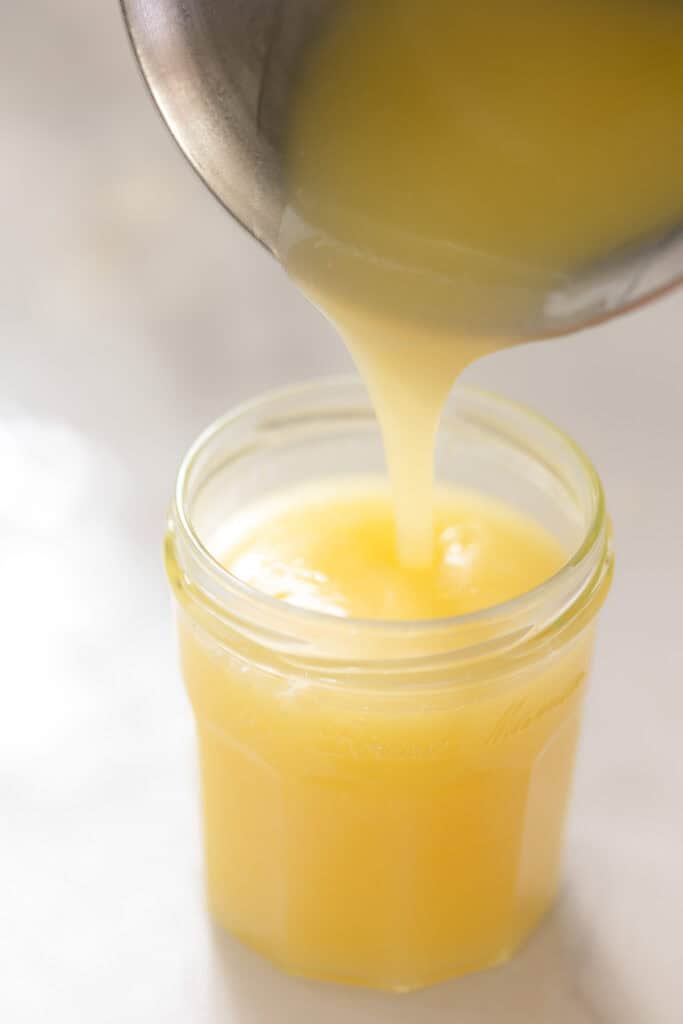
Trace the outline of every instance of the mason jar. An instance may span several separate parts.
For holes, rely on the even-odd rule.
[[[167,570],[175,598],[182,670],[196,721],[201,770],[208,904],[218,923],[291,973],[402,992],[499,963],[510,956],[549,909],[558,889],[564,824],[597,617],[611,580],[612,550],[602,487],[592,464],[574,443],[546,420],[515,403],[472,388],[457,387],[442,419],[436,457],[437,479],[499,500],[543,526],[567,551],[566,564],[546,582],[521,596],[483,611],[444,620],[392,621],[346,619],[292,606],[251,589],[219,564],[216,542],[222,527],[247,506],[304,483],[385,472],[379,428],[366,394],[355,379],[318,381],[267,395],[240,407],[210,427],[191,448],[180,469],[165,545]]]

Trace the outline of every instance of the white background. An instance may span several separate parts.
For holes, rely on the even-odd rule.
[[[520,957],[504,969],[399,999],[290,980],[212,931],[203,911],[192,719],[178,676],[160,548],[166,506],[179,460],[197,431],[234,402],[270,386],[349,366],[341,345],[273,263],[233,225],[183,162],[150,105],[130,56],[114,0],[34,0],[4,5],[0,17],[0,758],[0,1021],[117,1024],[267,1024],[278,1022],[341,1024],[489,1024],[679,1024],[683,1010],[681,932],[683,850],[681,725],[683,713],[683,295],[596,332],[487,359],[467,375],[536,406],[574,435],[593,456],[604,479],[616,528],[619,571],[603,619],[570,826],[566,885],[560,907]]]

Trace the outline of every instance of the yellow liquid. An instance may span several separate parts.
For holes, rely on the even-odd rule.
[[[549,576],[563,556],[539,528],[480,498],[432,489],[433,445],[441,408],[454,378],[474,358],[525,338],[545,295],[609,253],[647,238],[683,217],[683,5],[670,0],[491,0],[478,4],[441,0],[347,0],[327,22],[305,56],[291,104],[286,171],[289,206],[283,221],[279,253],[292,276],[339,327],[365,378],[382,426],[394,499],[346,481],[335,494],[291,495],[291,504],[227,524],[214,546],[236,573],[276,598],[343,617],[422,619],[474,610],[506,599]],[[183,662],[200,734],[210,900],[218,920],[292,971],[401,990],[497,962],[509,955],[549,906],[556,888],[562,826],[593,630],[587,627],[531,665],[503,655],[498,675],[469,686],[366,686],[362,672],[326,683],[301,676],[275,648],[256,659],[249,639],[232,637],[229,655],[181,615]],[[346,662],[360,665],[382,653],[396,654],[393,636],[350,623]]]
[[[535,523],[515,513],[513,509],[477,494],[438,488],[435,506],[435,558],[428,568],[408,570],[397,558],[392,499],[385,483],[343,478],[291,491],[228,521],[212,540],[212,549],[233,574],[259,591],[298,607],[347,618],[407,621],[450,618],[479,611],[511,599],[543,583],[566,562],[566,554],[556,540]]]
[[[422,0],[348,0],[336,6],[305,56],[291,102],[286,167],[289,206],[282,225],[279,253],[292,276],[338,326],[364,377],[381,422],[394,491],[401,560],[408,566],[426,565],[432,560],[432,452],[441,407],[456,375],[474,358],[526,338],[547,293],[611,254],[683,221],[683,5],[675,0]]]
[[[556,891],[562,831],[593,631],[587,630],[532,665],[475,686],[443,686],[443,671],[430,682],[396,684],[390,675],[378,689],[361,672],[322,686],[273,653],[254,663],[248,639],[234,634],[228,656],[181,614],[180,632],[184,674],[198,720],[210,905],[218,922],[292,972],[403,991],[506,959],[546,910]],[[566,558],[556,541],[537,525],[506,506],[474,494],[438,489],[435,513],[438,555],[429,571],[411,574],[398,563],[393,542],[393,512],[388,488],[371,480],[341,480],[293,491],[228,522],[209,542],[231,572],[261,591],[307,609],[348,617],[415,619],[472,612],[529,590],[553,574]],[[348,633],[344,657],[352,665],[382,652],[395,653],[389,637],[360,626]]]

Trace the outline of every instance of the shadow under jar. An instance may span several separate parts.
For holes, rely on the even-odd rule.
[[[291,973],[402,992],[498,963],[509,957],[551,906],[558,884],[563,829],[597,613],[608,590],[612,568],[610,536],[600,480],[581,450],[548,422],[516,404],[476,390],[457,388],[443,419],[437,453],[438,478],[501,500],[544,526],[567,550],[568,562],[554,577],[528,593],[491,609],[452,619],[394,622],[343,619],[290,606],[244,585],[221,566],[211,549],[217,530],[245,507],[295,485],[331,477],[384,472],[379,428],[361,385],[351,379],[317,382],[266,396],[231,413],[199,438],[181,467],[166,540],[167,569],[176,599],[182,668],[196,719],[201,764],[209,906],[218,922]]]

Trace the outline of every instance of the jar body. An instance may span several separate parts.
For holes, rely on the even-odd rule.
[[[453,652],[424,625],[397,659],[395,642],[364,624],[337,623],[342,650],[327,651],[320,633],[303,649],[286,645],[280,633],[259,634],[250,615],[240,617],[239,594],[228,615],[220,603],[206,602],[184,570],[173,526],[168,545],[171,575],[178,600],[178,625],[183,673],[197,722],[202,780],[209,907],[224,927],[292,973],[403,992],[498,963],[510,956],[551,905],[558,885],[563,830],[597,609],[609,575],[609,555],[593,580],[591,604],[575,602],[553,628],[521,630],[518,639],[496,646],[498,631],[486,622],[475,643]],[[217,501],[205,492],[203,515]]]
[[[209,901],[214,916],[224,926],[291,972],[403,991],[506,960],[548,909],[557,889],[563,829],[591,644],[590,630],[573,641],[571,647],[484,702],[459,703],[413,693],[402,699],[360,696],[357,704],[332,690],[292,687],[287,679],[235,662],[183,615],[179,619],[183,671],[197,719],[203,791]]]

